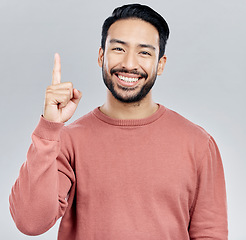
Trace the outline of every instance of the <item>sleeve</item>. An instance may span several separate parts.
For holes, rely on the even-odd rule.
[[[61,148],[61,137],[64,127],[63,123],[58,123],[50,122],[41,117],[39,123],[34,131],[32,135],[32,143],[27,154],[27,159],[21,167],[18,178],[12,188],[9,198],[10,212],[15,223],[18,229],[25,234],[30,235],[38,235],[43,233],[53,226],[59,217],[64,215],[67,205],[67,197],[70,189],[75,180],[74,172],[70,164],[66,154],[62,153]]]
[[[217,146],[213,138],[210,137],[207,150],[203,158],[200,166],[198,172],[198,176],[196,193],[196,197],[193,206],[190,220],[189,233],[191,240],[227,240],[228,238],[227,208],[226,192],[225,185],[224,172],[221,157]]]

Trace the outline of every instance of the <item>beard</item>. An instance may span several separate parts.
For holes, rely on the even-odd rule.
[[[125,87],[118,85],[116,86],[120,89],[123,90],[126,94],[124,95],[118,92],[114,83],[109,75],[105,70],[103,65],[102,70],[102,74],[103,80],[106,86],[115,98],[121,102],[126,103],[134,103],[139,102],[144,99],[149,92],[152,88],[154,84],[157,77],[157,73],[156,73],[136,92],[135,90],[135,93],[131,94],[134,90],[138,88],[139,87]],[[111,69],[110,73],[112,77],[115,72],[133,73],[134,74],[141,75],[142,78],[147,79],[148,75],[147,74],[134,71],[129,71],[125,69]]]

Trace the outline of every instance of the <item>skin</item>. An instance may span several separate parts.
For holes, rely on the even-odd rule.
[[[98,61],[99,66],[103,68],[103,75],[107,77],[107,81],[113,85],[115,93],[125,100],[131,98],[139,93],[143,87],[149,84],[153,85],[157,75],[161,75],[164,69],[166,59],[165,55],[159,59],[159,35],[157,29],[149,23],[138,19],[127,19],[117,21],[113,24],[109,28],[105,46],[105,50],[99,48]],[[64,123],[70,119],[74,113],[82,96],[81,92],[73,87],[72,82],[61,82],[61,62],[59,54],[56,52],[52,77],[52,84],[46,88],[45,103],[43,117],[48,120],[54,122],[60,122]],[[142,100],[129,103],[119,100],[112,95],[111,91],[107,90],[107,95],[106,102],[99,108],[103,113],[113,118],[120,119],[138,119],[147,117],[151,115],[158,109],[158,105],[153,102],[151,89]],[[137,82],[129,85],[123,81],[119,81],[118,75],[126,77],[141,77]],[[112,70],[118,70],[113,74]],[[125,71],[123,74],[122,69]]]
[[[46,90],[45,99],[45,103],[43,117],[47,120],[54,122],[61,122],[63,123],[67,121],[71,118],[75,111],[82,96],[82,93],[76,89],[74,89],[72,83],[70,82],[61,83],[61,62],[60,57],[58,53],[55,54],[53,73],[52,74],[52,85],[48,86]]]
[[[118,93],[122,98],[126,99],[135,95],[140,91],[142,87],[155,79],[156,76],[162,74],[166,61],[166,57],[165,55],[159,59],[159,34],[156,28],[149,23],[138,19],[125,19],[114,22],[109,28],[104,51],[100,47],[98,59],[99,66],[103,68],[103,72],[112,82],[114,86],[114,91]],[[153,102],[151,90],[149,92],[143,99],[137,102],[127,103],[120,101],[114,97],[111,91],[107,90],[107,99],[104,105],[99,109],[104,113],[112,118],[121,119],[138,119],[147,117],[153,114],[158,109],[158,105]],[[134,87],[128,87],[127,91],[126,87],[118,80],[117,73],[128,77],[139,77],[139,74],[133,74],[117,72],[115,74],[111,74],[111,69],[124,69],[129,72],[136,71],[139,73],[147,74],[148,78],[141,78]]]

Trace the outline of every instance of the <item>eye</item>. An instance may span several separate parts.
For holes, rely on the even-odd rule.
[[[146,55],[151,56],[151,54],[149,52],[145,51],[141,51],[140,54],[142,55]]]
[[[113,50],[118,52],[125,51],[123,49],[119,47],[116,47],[111,50]]]

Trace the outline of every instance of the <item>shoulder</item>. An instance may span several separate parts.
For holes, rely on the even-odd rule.
[[[172,110],[168,109],[166,109],[166,118],[168,126],[176,133],[180,135],[181,134],[188,136],[190,139],[191,137],[200,138],[209,141],[210,137],[211,137],[209,133],[202,127],[199,125],[194,123],[188,119],[176,112]]]
[[[96,120],[93,114],[93,111],[92,111],[88,113],[79,118],[73,122],[63,127],[62,131],[62,135],[66,138],[75,138],[78,136],[82,137],[80,136],[87,134],[85,133],[91,130],[89,129],[95,128],[96,122]]]
[[[190,156],[193,156],[196,160],[198,165],[202,165],[204,161],[204,158],[206,155],[208,160],[211,155],[216,154],[219,156],[219,150],[217,145],[213,137],[202,127],[192,122],[178,113],[172,110],[168,109],[166,111],[166,122],[168,126],[167,129],[169,129],[169,137],[174,138],[175,143],[180,147],[189,151]]]
[[[82,128],[86,126],[87,127],[91,125],[92,123],[95,124],[94,121],[95,120],[94,117],[93,111],[90,111],[90,112],[84,115],[73,122],[67,126],[67,129],[80,128]]]
[[[166,134],[166,137],[168,137],[168,142],[172,142],[178,148],[186,149],[190,154],[194,156],[198,159],[208,151],[210,145],[213,140],[212,136],[202,127],[194,123],[178,113],[170,109],[166,109],[165,117],[163,119],[162,125],[164,126],[163,128],[162,135]]]

